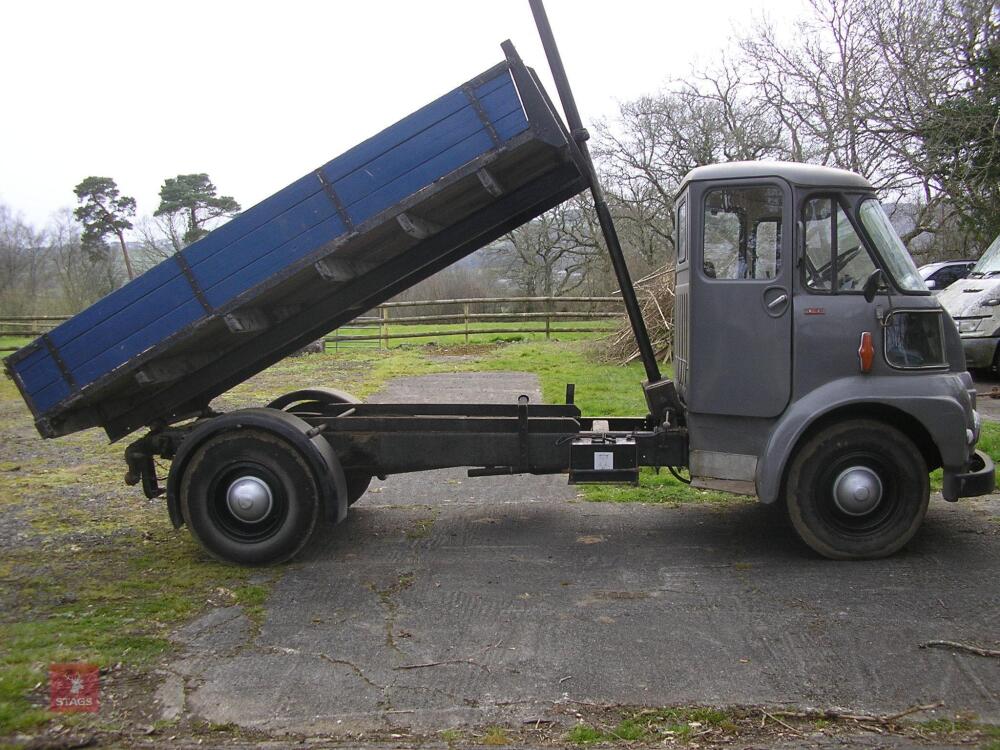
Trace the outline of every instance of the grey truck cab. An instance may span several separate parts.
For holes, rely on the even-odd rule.
[[[832,558],[888,555],[910,540],[925,514],[929,496],[928,472],[943,466],[943,496],[949,501],[990,491],[995,483],[992,461],[974,449],[981,426],[957,328],[923,282],[866,179],[846,171],[809,165],[756,162],[713,165],[692,170],[681,184],[676,201],[677,253],[675,372],[678,393],[686,408],[690,471],[694,486],[755,493],[765,503],[786,502],[794,527],[811,547]]]

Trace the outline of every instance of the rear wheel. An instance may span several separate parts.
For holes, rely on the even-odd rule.
[[[269,403],[267,408],[276,408],[303,417],[314,416],[324,414],[330,405],[341,404],[361,404],[361,400],[347,392],[323,387],[317,387],[290,392],[283,395]],[[365,472],[345,471],[345,478],[347,487],[348,505],[352,505],[365,494],[373,477]]]
[[[307,543],[319,516],[320,496],[316,480],[306,459],[296,447],[280,437],[261,429],[239,429],[212,436],[196,449],[187,464],[180,484],[180,506],[184,520],[194,536],[211,555],[223,561],[246,565],[263,565],[282,562],[291,558]]]
[[[914,536],[926,513],[929,499],[929,478],[924,458],[912,441],[900,431],[883,423],[870,420],[851,420],[825,429],[802,446],[790,466],[786,496],[789,518],[802,540],[818,553],[832,559],[864,559],[885,557],[898,551]]]

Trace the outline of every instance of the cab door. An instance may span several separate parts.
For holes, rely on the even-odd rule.
[[[689,410],[700,413],[752,417],[775,417],[783,412],[791,396],[792,336],[792,283],[793,274],[791,190],[785,181],[768,179],[727,183],[703,183],[691,186],[689,211],[692,219],[692,243],[689,273],[689,381],[687,392]]]

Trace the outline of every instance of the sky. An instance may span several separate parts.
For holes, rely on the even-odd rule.
[[[75,206],[74,186],[88,175],[109,176],[138,201],[138,215],[153,214],[164,177],[206,171],[223,195],[232,195],[246,208],[503,59],[499,44],[510,37],[526,63],[538,69],[549,92],[555,96],[527,0],[283,0],[215,0],[158,2],[147,0],[22,0],[2,4],[0,20],[5,31],[0,51],[5,107],[0,122],[0,201],[36,225],[43,225],[58,208]],[[648,0],[547,0],[546,7],[585,124],[615,115],[618,103],[660,90],[669,80],[686,77],[692,66],[716,59],[732,37],[764,14],[778,20],[798,12],[802,0],[716,0],[710,5]]]

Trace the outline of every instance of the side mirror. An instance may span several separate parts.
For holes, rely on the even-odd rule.
[[[937,287],[937,282],[934,280],[926,280],[925,283],[926,287],[930,290],[936,289]]]
[[[884,279],[883,272],[879,269],[874,269],[867,278],[863,286],[863,293],[865,300],[869,303],[873,301],[879,286]]]

